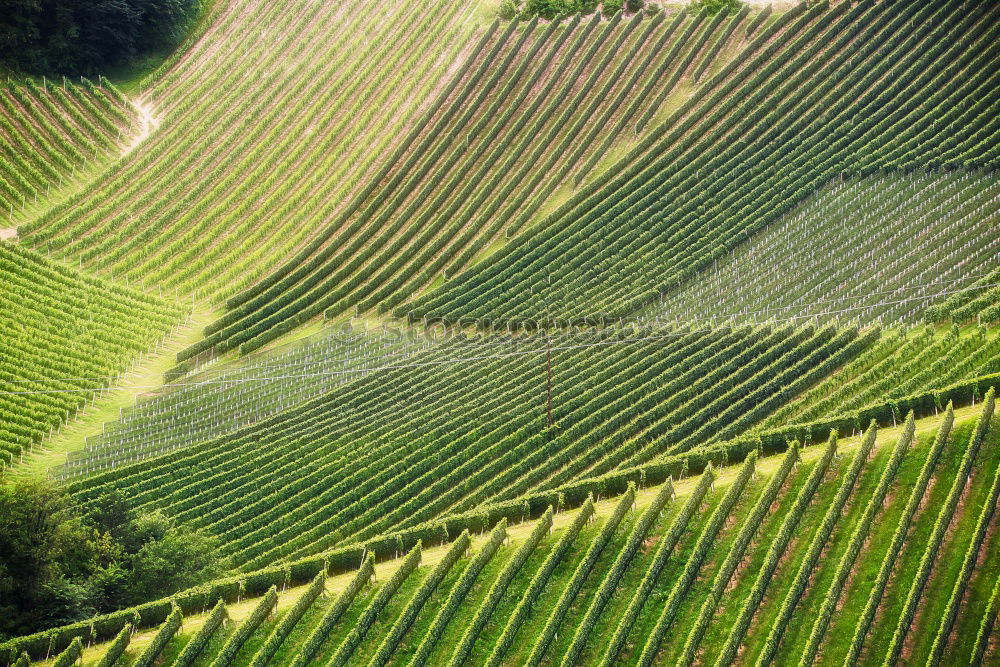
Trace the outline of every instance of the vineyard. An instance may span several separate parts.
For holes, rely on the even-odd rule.
[[[1000,263],[1000,240],[988,230],[1000,227],[1000,183],[993,175],[955,172],[941,179],[925,173],[836,182],[790,214],[692,279],[686,287],[671,294],[649,311],[664,319],[749,322],[791,318],[853,321],[918,322],[928,306],[948,296],[958,299],[996,299],[975,288],[979,278],[986,284],[998,282],[982,269]],[[973,319],[989,306],[982,304],[958,316],[957,321]],[[870,306],[870,294],[880,295],[878,307]],[[986,322],[998,320],[987,311]],[[867,237],[863,245],[852,240]],[[818,263],[824,264],[823,271],[815,271]]]
[[[661,12],[648,19],[640,12],[627,21],[618,14],[605,23],[597,15],[541,25],[534,21],[488,33],[465,66],[420,122],[422,132],[407,135],[383,169],[300,253],[252,287],[226,300],[227,314],[205,330],[206,339],[178,356],[181,361],[206,351],[253,351],[313,317],[335,318],[346,312],[388,311],[413,294],[469,265],[495,242],[522,230],[568,178],[578,182],[591,174],[612,144],[626,145],[628,137],[647,128],[664,107],[691,99],[693,69],[715,68],[733,58],[747,32],[740,28],[746,12],[726,20],[725,13],[709,19],[680,12],[668,17]]]
[[[86,183],[95,171],[107,166],[109,158],[130,147],[134,136],[140,132],[142,119],[120,91],[107,81],[101,87],[86,79],[77,83],[63,79],[61,83],[43,81],[41,85],[29,79],[23,84],[8,80],[0,94],[0,210],[11,226],[34,215],[58,192],[74,183]]]
[[[947,664],[963,664],[988,642],[987,605],[996,580],[989,574],[998,564],[991,523],[1000,489],[1000,428],[991,391],[975,409],[947,410],[931,423],[917,427],[912,416],[894,428],[870,427],[857,437],[822,439],[803,448],[796,442],[771,460],[750,454],[743,463],[645,489],[630,485],[622,496],[599,500],[589,496],[575,509],[549,507],[535,519],[458,532],[452,540],[418,542],[398,558],[374,563],[371,554],[354,553],[355,566],[343,572],[321,568],[305,585],[289,588],[280,581],[291,570],[246,577],[265,595],[214,607],[194,592],[149,615],[164,614],[125,649],[134,661],[152,650],[179,664],[224,662],[302,664],[312,661],[341,664],[691,664],[882,664],[899,650],[920,663],[948,651]],[[117,648],[114,642],[83,649],[85,663]],[[978,614],[955,614],[961,601]],[[173,613],[186,615],[179,632]]]
[[[1000,4],[986,0],[655,1],[497,0],[374,3],[206,0],[176,47],[121,72],[31,78],[0,66],[0,321],[0,667],[355,665],[561,665],[1000,665],[1000,417],[995,404],[1000,381]]]
[[[918,170],[931,166],[993,169],[996,158],[996,4],[956,2],[900,3],[819,4],[790,20],[788,28],[758,51],[747,47],[700,105],[685,104],[613,170],[583,189],[488,261],[462,273],[440,289],[395,312],[413,318],[502,321],[539,320],[597,321],[623,317],[660,299],[834,179]],[[969,263],[968,273],[984,273],[987,266]]]
[[[92,277],[86,276],[15,246],[0,242],[0,380],[0,459],[8,465],[72,418],[115,384],[137,355],[152,350],[179,323],[183,311],[156,298]]]

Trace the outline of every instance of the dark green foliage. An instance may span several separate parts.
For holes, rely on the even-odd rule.
[[[200,0],[118,0],[111,2],[104,0],[0,0],[0,62],[33,74],[89,74],[126,64],[142,54],[176,45],[200,7]]]
[[[570,13],[572,10],[572,3],[564,0],[527,0],[524,9],[525,16],[537,16],[542,18],[551,20],[565,13]]]
[[[498,12],[500,18],[504,20],[512,20],[518,17],[521,10],[517,0],[502,0]]]
[[[215,550],[215,541],[202,533],[180,526],[160,513],[136,514],[119,493],[107,493],[98,498],[86,516],[63,491],[43,481],[13,481],[0,486],[0,553],[4,554],[0,570],[0,635],[18,635],[87,618],[96,614],[157,598],[221,576],[226,571]]]
[[[35,629],[82,619],[94,613],[91,592],[86,585],[87,578],[94,573],[102,549],[94,530],[75,514],[67,497],[51,485],[41,482],[24,481],[0,485],[0,553],[4,554],[0,567],[0,636],[25,634]]]

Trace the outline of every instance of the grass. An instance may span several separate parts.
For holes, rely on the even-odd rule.
[[[960,612],[955,622],[946,653],[964,664],[971,658],[982,617],[982,612],[986,607],[996,581],[996,574],[1000,569],[1000,544],[998,544],[997,517],[993,516],[993,530],[987,534],[987,538],[980,552],[978,563],[969,584],[963,604],[964,612]],[[996,443],[1000,442],[1000,430],[995,419],[992,429],[992,435],[988,437],[986,446],[992,450],[997,450]]]
[[[624,545],[638,515],[634,512],[620,523],[610,541],[606,544],[593,568],[584,581],[582,586],[561,623],[556,636],[549,646],[542,664],[559,664],[561,658],[567,651],[574,638],[575,631],[590,605],[596,591],[602,583],[605,574],[614,562],[618,553]],[[536,633],[529,631],[529,636]]]
[[[500,572],[516,549],[511,539],[511,544],[501,548],[479,574],[475,583],[458,608],[452,620],[447,626],[431,652],[427,661],[427,665],[442,665],[447,663],[464,634],[465,626],[456,620],[464,618],[471,619],[485,598]]]

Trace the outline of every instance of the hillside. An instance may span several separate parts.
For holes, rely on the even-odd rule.
[[[988,0],[753,0],[492,0],[380,3],[206,0],[170,50],[88,78],[9,74],[0,94],[0,402],[0,667],[303,665],[1000,665],[998,506],[1000,499],[1000,184],[998,180],[1000,5]]]
[[[786,453],[643,490],[532,520],[437,546],[436,542],[376,565],[374,586],[363,585],[372,574],[371,564],[325,579],[326,596],[315,597],[317,583],[289,588],[276,597],[277,613],[261,619],[236,657],[243,664],[282,634],[274,659],[291,664],[310,645],[320,661],[347,653],[354,664],[457,664],[464,653],[475,664],[569,663],[574,653],[588,664],[688,661],[747,664],[787,664],[817,653],[822,664],[839,664],[855,644],[833,640],[852,637],[863,649],[849,664],[881,664],[886,653],[901,649],[914,658],[930,655],[936,642],[953,655],[968,657],[977,648],[982,613],[941,622],[943,611],[966,595],[984,604],[993,591],[988,564],[997,558],[988,527],[998,492],[997,422],[990,402],[923,422],[869,431],[863,436],[792,448]],[[233,623],[213,631],[198,663],[210,661],[263,598],[226,606]],[[205,626],[201,602],[166,651],[174,658]],[[990,555],[978,574],[954,587],[984,538]],[[127,655],[142,651],[153,634],[148,631],[134,636]],[[926,591],[938,591],[933,608],[912,606]],[[83,652],[86,662],[98,658],[106,644]],[[358,618],[371,617],[370,630],[358,632]],[[186,608],[200,598],[179,598]],[[615,641],[587,641],[596,634]],[[802,595],[788,593],[808,582]],[[666,632],[679,641],[661,642]]]

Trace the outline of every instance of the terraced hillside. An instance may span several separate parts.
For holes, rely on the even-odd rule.
[[[346,539],[360,539],[493,501],[510,499],[530,490],[541,490],[692,448],[712,438],[731,438],[785,402],[797,386],[807,386],[857,354],[875,338],[851,330],[749,327],[732,330],[622,334],[553,342],[540,338],[499,338],[471,344],[458,340],[431,348],[252,426],[139,464],[120,466],[133,457],[130,447],[116,452],[117,469],[72,484],[73,493],[84,503],[113,488],[121,489],[139,506],[159,508],[219,535],[236,565],[253,569],[283,557],[313,554]],[[552,355],[552,426],[548,426],[546,353]],[[479,388],[470,394],[469,381]]]
[[[386,312],[421,290],[460,271],[503,240],[521,231],[540,210],[565,197],[561,185],[581,181],[608,164],[611,145],[625,146],[671,108],[702,95],[709,85],[696,86],[692,80],[697,72],[713,71],[744,56],[746,40],[745,11],[733,17],[656,12],[651,17],[639,12],[624,20],[619,13],[604,22],[600,14],[547,23],[510,24],[485,41],[431,108],[436,112],[419,121],[423,132],[406,135],[390,159],[362,191],[326,221],[306,248],[257,284],[225,301],[229,312],[206,329],[206,340],[181,354],[180,361],[209,350],[218,353],[231,349],[250,352],[314,317],[335,318],[350,310]]]
[[[348,3],[279,3],[235,0],[214,3],[208,29],[193,45],[143,82],[141,100],[161,122],[158,131],[97,183],[20,228],[26,243],[104,274],[126,277],[133,284],[207,297],[232,294],[302,248],[331,214],[381,166],[379,157],[392,150],[393,139],[411,130],[467,56],[483,47],[478,3],[389,3],[376,12],[352,12]],[[369,76],[368,66],[377,61],[378,76]]]
[[[1000,184],[993,173],[957,171],[940,175],[924,173],[837,181],[702,273],[692,277],[684,288],[672,292],[649,311],[667,320],[726,321],[760,321],[818,317],[823,320],[920,321],[928,305],[950,298],[967,300],[996,299],[990,295],[996,276],[983,271],[1000,263],[1000,239],[990,231],[1000,226]],[[826,265],[822,271],[814,269],[819,262]],[[988,312],[986,322],[997,318]],[[974,310],[958,321],[970,319]]]
[[[304,665],[1000,665],[998,510],[1000,495],[1000,325],[1000,202],[996,170],[1000,109],[1000,4],[986,0],[834,0],[798,4],[452,0],[375,3],[211,0],[180,47],[132,82],[22,80],[0,94],[0,258],[0,666]],[[31,588],[38,613],[19,615],[15,593]],[[37,488],[56,509],[18,507]],[[46,549],[74,562],[41,564]]]

